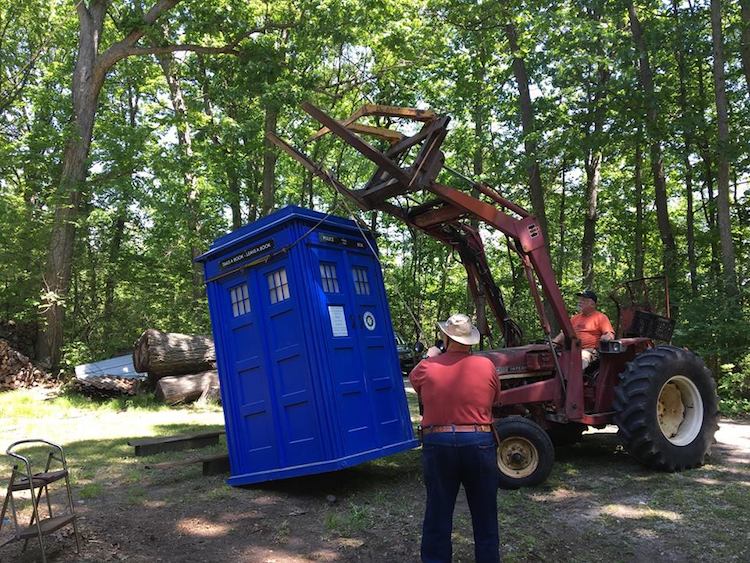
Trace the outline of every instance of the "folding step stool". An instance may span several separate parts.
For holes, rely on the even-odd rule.
[[[80,553],[79,537],[73,503],[67,464],[62,447],[45,440],[21,440],[10,445],[6,451],[7,455],[17,460],[13,468],[0,516],[0,531],[9,505],[10,513],[15,530],[12,537],[0,544],[0,547],[15,541],[24,540],[23,552],[25,550],[29,540],[35,536],[39,538],[43,562],[46,563],[45,547],[43,537],[69,524],[73,525],[76,544],[76,553]],[[15,451],[21,445],[27,447],[34,444],[42,444],[48,447],[47,459],[44,471],[39,473],[32,473],[31,464],[28,458]],[[53,516],[48,487],[52,483],[64,479],[67,491],[68,511],[60,515]],[[15,501],[12,493],[27,490],[31,493],[32,515],[28,526],[19,525]],[[44,494],[48,509],[48,518],[40,518],[39,505]],[[63,465],[62,469],[52,470],[53,460]],[[19,469],[19,464],[23,464],[23,468]]]

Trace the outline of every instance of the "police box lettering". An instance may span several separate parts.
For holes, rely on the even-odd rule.
[[[365,244],[362,240],[358,240],[348,239],[343,237],[320,233],[319,236],[319,241],[323,243],[335,244],[348,247],[360,248],[361,249],[365,248]]]
[[[246,260],[266,251],[271,250],[274,246],[274,240],[271,239],[264,242],[251,248],[247,249],[220,262],[220,268],[226,268],[235,265]]]

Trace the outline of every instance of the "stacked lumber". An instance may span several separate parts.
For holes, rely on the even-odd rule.
[[[112,376],[105,376],[101,377],[90,377],[84,380],[75,380],[76,388],[83,394],[94,397],[103,398],[107,398],[118,395],[136,395],[139,389],[140,381],[130,378],[124,378]]]
[[[148,387],[155,389],[156,397],[168,404],[175,404],[210,398],[218,398],[218,375],[216,371],[216,358],[213,340],[208,336],[173,333],[166,333],[153,329],[147,329],[136,342],[133,353],[133,363],[137,372],[148,372]]]
[[[13,389],[23,387],[29,387],[54,383],[51,376],[43,370],[33,364],[29,358],[12,347],[6,340],[0,339],[0,390]]]

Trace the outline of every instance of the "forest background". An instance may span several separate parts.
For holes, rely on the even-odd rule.
[[[280,157],[264,137],[267,130],[276,132],[331,168],[346,186],[359,186],[369,170],[361,158],[329,136],[305,143],[316,126],[298,107],[306,100],[343,119],[366,102],[427,108],[453,116],[445,147],[446,164],[535,212],[544,226],[559,283],[572,310],[581,287],[597,289],[605,312],[615,312],[605,296],[624,279],[668,274],[676,342],[701,354],[717,376],[724,412],[750,411],[750,200],[750,0],[586,0],[483,2],[455,0],[154,0],[24,0],[0,5],[0,319],[38,327],[36,358],[60,369],[130,351],[137,336],[148,326],[175,332],[211,332],[200,268],[191,262],[217,237],[289,203],[358,218],[380,233],[379,245],[395,328],[410,342],[419,335],[410,307],[431,340],[434,321],[457,311],[472,311],[462,265],[449,249],[381,214],[355,212],[288,157]],[[511,258],[504,238],[486,231],[490,264],[511,312],[531,340],[542,336],[522,269]],[[449,176],[444,182],[468,188]]]

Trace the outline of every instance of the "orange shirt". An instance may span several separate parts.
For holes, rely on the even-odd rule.
[[[593,348],[597,348],[602,334],[609,332],[614,333],[613,328],[607,316],[599,311],[595,311],[588,315],[584,315],[581,313],[575,315],[570,319],[576,334],[581,342],[581,349]]]
[[[420,395],[424,408],[422,426],[458,424],[492,424],[492,406],[499,400],[499,386],[493,362],[485,356],[474,356],[466,352],[447,352],[440,355],[422,360],[410,373],[409,378],[416,392]]]

